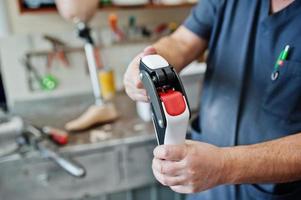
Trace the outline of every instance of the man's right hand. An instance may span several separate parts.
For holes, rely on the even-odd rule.
[[[132,100],[137,101],[141,101],[148,102],[148,99],[146,91],[143,86],[141,79],[140,81],[139,71],[139,67],[140,61],[142,57],[148,55],[155,54],[157,53],[155,48],[151,46],[144,48],[144,51],[136,56],[129,65],[124,76],[124,80],[123,80],[125,88],[127,94]]]
[[[173,65],[178,72],[186,66],[200,55],[202,55],[207,47],[207,41],[201,38],[183,26],[180,26],[171,36],[164,37],[154,44],[156,49],[152,46],[145,48],[144,51],[135,57],[128,67],[126,72],[124,76],[124,83],[126,92],[130,98],[136,101],[142,101],[147,102],[148,98],[145,90],[139,76],[139,66],[141,58],[146,55],[155,54],[159,53],[172,65]]]

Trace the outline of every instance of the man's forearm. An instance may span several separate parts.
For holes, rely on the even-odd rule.
[[[155,48],[158,54],[162,55],[169,63],[175,67],[177,71],[179,71],[202,54],[203,54],[207,47],[207,41],[200,38],[194,34],[184,27],[180,27],[176,32],[169,36],[165,37],[161,39],[153,45]]]
[[[175,67],[175,68],[178,72],[185,67],[186,64],[188,59],[186,56],[184,56],[185,53],[182,46],[184,45],[180,43],[176,40],[176,39],[170,36],[168,36],[161,39],[157,42],[154,45],[155,48],[159,55],[163,56],[166,60],[167,59],[170,64]]]
[[[251,145],[224,148],[226,153],[225,168],[226,173],[224,182],[227,183],[237,184],[244,183],[276,183],[293,181],[301,179],[301,133],[267,142]]]

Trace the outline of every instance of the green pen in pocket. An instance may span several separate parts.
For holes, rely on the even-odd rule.
[[[286,45],[284,50],[281,51],[280,55],[279,55],[275,64],[274,69],[272,73],[271,78],[273,81],[277,79],[278,79],[279,75],[279,70],[280,66],[282,66],[284,61],[287,59],[290,47],[289,45]]]

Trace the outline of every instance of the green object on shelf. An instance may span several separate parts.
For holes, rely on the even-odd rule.
[[[112,4],[111,0],[100,0],[101,5],[106,6],[107,5],[111,5]]]
[[[51,91],[55,89],[58,85],[58,81],[57,78],[50,74],[43,76],[40,85],[41,83],[41,86],[42,90],[47,91]]]
[[[134,28],[136,27],[136,17],[135,16],[131,16],[130,15],[129,20],[128,24],[129,22],[129,27]]]

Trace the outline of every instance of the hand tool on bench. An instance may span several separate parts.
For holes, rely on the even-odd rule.
[[[42,157],[49,159],[53,161],[72,176],[80,178],[85,176],[86,172],[85,168],[70,158],[62,155],[58,152],[57,146],[52,142],[48,139],[44,137],[46,136],[42,131],[42,130],[36,127],[31,125],[27,125],[23,133],[17,140],[17,142],[18,140],[20,145],[28,145],[33,147],[40,153]]]
[[[49,135],[50,134],[53,136],[55,134],[57,138],[59,133],[53,133],[48,126],[41,129],[36,127],[30,124],[25,122],[22,118],[18,117],[13,117],[10,119],[8,119],[4,122],[0,124],[0,135],[9,134],[14,134],[15,142],[6,147],[6,149],[0,151],[0,159],[13,154],[18,153],[23,153],[28,151],[28,149],[34,149],[38,151],[43,158],[49,159],[55,162],[59,166],[71,175],[75,177],[84,177],[86,173],[86,169],[72,159],[63,155],[58,152],[58,148],[52,141],[60,142],[60,143],[64,142],[61,133],[58,141],[58,138],[50,140]]]

